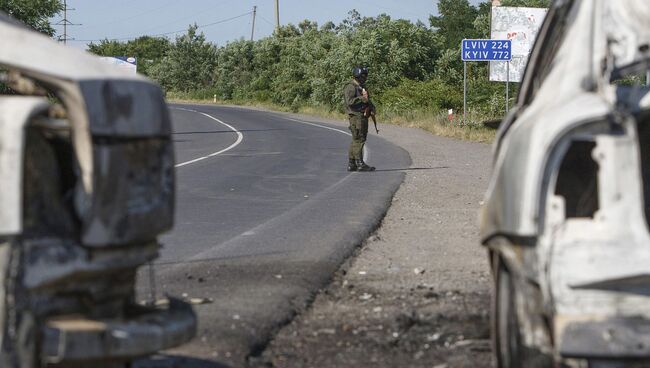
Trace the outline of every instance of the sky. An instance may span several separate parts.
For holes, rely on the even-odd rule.
[[[221,46],[241,38],[249,39],[251,35],[253,6],[257,6],[254,36],[255,40],[272,35],[275,22],[274,0],[75,0],[67,0],[67,7],[73,9],[68,11],[68,22],[80,25],[68,26],[67,30],[70,46],[84,49],[91,41],[97,42],[105,38],[123,41],[145,35],[163,35],[173,40],[177,36],[185,32],[190,24],[196,23],[209,41]],[[375,16],[384,12],[395,19],[407,19],[415,22],[419,20],[428,25],[429,14],[437,14],[437,0],[280,0],[280,24],[292,23],[296,25],[304,19],[315,21],[320,25],[332,20],[336,25],[347,17],[349,10],[356,9],[363,16]],[[58,23],[64,18],[62,14],[52,19],[53,24]],[[57,35],[63,35],[63,27],[56,25]],[[474,6],[484,0],[469,0]]]

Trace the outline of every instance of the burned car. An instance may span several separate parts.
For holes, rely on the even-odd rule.
[[[552,3],[532,51],[514,110],[505,119],[499,128],[494,148],[494,168],[481,216],[481,238],[489,253],[495,284],[492,313],[494,351],[498,367],[572,366],[584,367],[650,366],[650,89],[633,80],[643,81],[650,66],[650,3],[646,0],[557,0]]]
[[[0,14],[0,75],[5,91],[0,97],[0,327],[0,367],[84,367],[122,366],[136,358],[184,343],[195,335],[196,317],[190,306],[182,301],[172,300],[164,306],[135,303],[136,270],[156,258],[160,247],[156,236],[172,227],[174,207],[174,162],[170,118],[160,88],[141,76],[124,74],[83,51],[67,48],[42,35],[28,29],[6,15]]]

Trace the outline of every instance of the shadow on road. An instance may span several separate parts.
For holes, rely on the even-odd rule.
[[[132,368],[232,368],[229,366],[221,363],[205,360],[181,356],[165,355],[161,355],[137,361],[132,366]]]
[[[424,167],[404,168],[400,168],[380,169],[376,169],[375,172],[381,172],[400,171],[407,171],[424,170],[428,170],[447,169],[451,167],[447,166],[441,166],[439,167]]]

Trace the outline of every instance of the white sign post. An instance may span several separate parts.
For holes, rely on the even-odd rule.
[[[510,61],[508,61],[507,64],[507,68],[506,87],[506,92],[505,107],[506,115],[509,111],[509,93],[510,73]]]

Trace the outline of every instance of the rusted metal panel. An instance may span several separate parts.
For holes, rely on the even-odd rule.
[[[169,114],[160,88],[141,76],[125,76],[89,54],[62,46],[42,35],[25,30],[10,23],[0,21],[0,32],[8,43],[0,49],[0,65],[12,68],[51,87],[67,109],[71,130],[72,141],[80,171],[81,183],[76,193],[76,210],[83,223],[82,239],[86,246],[124,245],[133,242],[150,240],[158,234],[170,229],[173,223],[174,186],[173,169],[174,162]],[[29,49],[22,48],[26,44],[31,45]],[[15,231],[18,225],[10,224]]]
[[[105,79],[103,80],[87,80],[79,81],[79,87],[87,108],[90,134],[94,137],[139,138],[168,137],[171,133],[171,123],[161,90],[158,86],[147,81],[131,80]]]
[[[91,196],[94,189],[93,175],[95,161],[92,150],[93,135],[131,138],[160,136],[168,136],[170,132],[170,123],[167,108],[161,91],[154,83],[139,75],[125,75],[112,66],[103,62],[97,57],[76,49],[65,47],[39,33],[27,31],[4,18],[0,18],[0,32],[3,36],[3,46],[0,50],[0,64],[7,68],[15,69],[27,76],[45,84],[61,99],[66,109],[72,128],[72,139],[81,172],[83,190],[87,196]],[[29,49],[23,46],[30,45]]]
[[[44,344],[42,354],[44,362],[58,364],[65,363],[90,364],[94,361],[111,360],[127,360],[148,354],[152,351],[162,350],[179,345],[190,340],[196,334],[196,316],[188,304],[179,300],[171,299],[168,309],[147,310],[140,311],[138,316],[125,321],[97,320],[86,319],[75,317],[60,317],[46,322]]]
[[[122,270],[134,268],[154,259],[158,254],[159,245],[155,242],[125,249],[112,249],[98,250],[88,249],[69,239],[55,238],[23,240],[22,246],[25,256],[24,274],[22,280],[24,286],[29,289],[40,289],[51,286],[64,281],[78,279],[108,272],[118,272]]]
[[[144,310],[134,304],[135,275],[138,267],[158,256],[157,236],[173,225],[175,181],[170,115],[159,87],[141,76],[122,74],[89,54],[63,46],[44,36],[28,30],[0,13],[0,33],[4,39],[0,52],[0,68],[8,71],[13,90],[26,95],[51,93],[54,98],[0,96],[0,177],[3,183],[0,193],[0,316],[0,366],[33,368],[48,363],[72,362],[91,367],[97,362],[119,362],[185,343],[196,334],[196,317],[188,305],[174,300],[168,310]]]
[[[167,139],[149,139],[121,141],[95,139],[93,153],[95,158],[94,185],[95,189],[91,199],[91,205],[83,219],[82,242],[87,246],[104,246],[128,244],[134,242],[152,240],[157,235],[171,228],[173,223],[174,201],[174,174],[173,149],[171,141]]]

